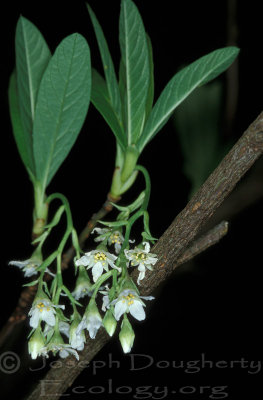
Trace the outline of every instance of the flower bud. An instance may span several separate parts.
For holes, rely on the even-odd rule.
[[[44,339],[40,327],[38,327],[33,334],[30,339],[28,343],[28,350],[31,355],[32,359],[36,359],[38,355],[42,354],[41,353],[41,350],[45,345]]]
[[[105,329],[109,335],[109,336],[113,336],[114,333],[116,329],[117,323],[117,322],[113,315],[111,310],[109,308],[106,313],[103,319],[103,325]]]
[[[125,315],[122,322],[120,334],[119,332],[119,339],[123,349],[124,353],[128,353],[130,352],[134,342],[135,336],[134,332],[130,323],[126,315]]]
[[[77,300],[86,296],[86,295],[90,296],[92,295],[92,291],[91,289],[92,285],[89,278],[88,274],[86,270],[83,266],[80,266],[79,269],[79,274],[77,279],[75,288],[73,292],[72,293],[73,297]]]

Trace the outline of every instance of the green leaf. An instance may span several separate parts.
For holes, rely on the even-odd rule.
[[[15,42],[17,79],[18,99],[22,123],[26,134],[32,134],[33,124],[35,113],[36,103],[39,86],[44,72],[51,57],[50,51],[42,35],[35,25],[25,18],[21,16],[18,21],[16,29]]]
[[[35,285],[38,284],[38,280],[39,282],[38,278],[37,280],[32,281],[26,284],[23,284],[23,287],[30,287]]]
[[[45,225],[45,229],[53,228],[55,226],[59,223],[62,215],[65,210],[65,206],[63,205],[61,205],[56,212],[52,220],[49,224]]]
[[[89,105],[91,88],[91,77],[90,56],[89,47],[85,39],[80,34],[76,33],[65,38],[58,46],[43,76],[39,90],[33,130],[33,148],[36,167],[36,175],[38,180],[42,183],[43,187],[47,186],[73,146],[84,122]]]
[[[104,72],[109,96],[111,104],[120,120],[121,120],[121,105],[120,94],[118,84],[114,67],[110,52],[102,29],[94,13],[89,5],[87,6],[97,39],[98,44],[103,65]]]
[[[14,70],[10,78],[8,91],[9,105],[10,114],[14,136],[19,153],[24,164],[29,173],[30,177],[33,178],[34,172],[34,165],[32,147],[31,133],[25,132],[22,123],[19,108],[17,92],[16,71]]]
[[[96,108],[101,114],[105,120],[111,128],[115,136],[117,141],[124,151],[127,146],[126,138],[122,127],[121,122],[112,106],[105,81],[95,69],[92,69],[92,82],[91,101]]]
[[[150,115],[152,108],[154,97],[154,68],[153,57],[152,46],[150,37],[146,34],[148,50],[149,63],[150,77],[148,91],[146,102],[145,113],[145,121],[147,121],[149,115]]]
[[[124,226],[128,224],[128,221],[124,220],[115,221],[111,222],[99,220],[97,221],[103,225],[110,227],[117,227]]]
[[[122,61],[125,68],[125,75],[126,91],[127,97],[125,114],[127,119],[126,124],[128,144],[135,144],[139,137],[142,131],[145,117],[145,109],[149,83],[149,64],[147,43],[146,39],[146,35],[141,17],[137,8],[131,0],[122,0],[121,5],[119,28],[119,37]]]
[[[144,240],[151,241],[153,241],[151,242],[155,241],[159,239],[152,237],[152,235],[144,231],[141,233],[141,237],[142,236]]]
[[[122,122],[123,120],[124,131],[127,132],[127,102],[126,83],[126,74],[125,67],[124,63],[122,59],[120,59],[119,70],[119,87],[121,102]]]
[[[176,109],[173,119],[179,136],[179,140],[183,154],[184,162],[183,168],[185,173],[192,185],[192,191],[196,191],[201,185],[216,166],[219,159],[219,153],[221,153],[220,130],[220,120],[222,108],[222,98],[223,86],[221,81],[215,80],[209,84],[198,88],[185,100],[181,106]]]
[[[143,133],[140,138],[138,143],[138,147],[141,151],[145,146],[158,132],[162,128],[178,105],[197,87],[204,84],[213,79],[228,68],[237,56],[239,51],[239,49],[235,47],[227,47],[225,48],[216,50],[202,57],[177,73],[166,86],[162,92],[153,109],[145,126]]]

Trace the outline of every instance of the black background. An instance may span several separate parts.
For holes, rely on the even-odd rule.
[[[180,267],[170,280],[156,294],[156,299],[148,308],[148,319],[142,323],[135,323],[136,339],[132,352],[153,357],[155,364],[162,359],[167,362],[178,361],[200,360],[203,353],[207,360],[232,362],[244,359],[254,361],[262,359],[261,296],[262,200],[245,210],[231,221],[228,235],[215,247],[196,259],[194,264]],[[2,244],[1,249],[1,319],[3,324],[15,306],[24,280],[17,268],[7,266],[9,259],[27,259],[31,252],[30,239],[32,204],[32,188],[17,152],[12,134],[8,111],[7,94],[8,80],[14,66],[14,41],[15,25],[20,14],[32,21],[43,34],[52,51],[64,37],[74,32],[80,32],[88,41],[91,49],[92,63],[96,68],[101,69],[96,42],[84,1],[65,2],[48,0],[44,2],[9,2],[2,11],[1,54],[1,121],[2,125],[1,166],[1,217]],[[117,337],[95,357],[107,364],[94,377],[90,367],[83,372],[68,392],[68,398],[106,398],[111,399],[134,398],[137,386],[151,386],[150,393],[158,386],[178,391],[165,397],[181,399],[212,398],[210,389],[203,395],[199,395],[199,386],[227,386],[228,398],[234,399],[243,394],[251,399],[263,393],[259,380],[263,373],[249,374],[247,368],[236,367],[223,369],[205,367],[200,372],[189,374],[180,369],[150,367],[136,372],[131,370],[128,356],[122,354]],[[164,1],[160,3],[145,0],[136,2],[143,18],[145,26],[152,40],[155,66],[156,96],[181,65],[189,62],[217,48],[225,46],[227,41],[226,26],[227,1]],[[80,231],[91,215],[103,202],[108,192],[114,164],[115,150],[113,135],[91,104],[87,119],[75,146],[49,187],[49,193],[56,191],[64,193],[70,201],[76,228]],[[174,126],[171,120],[146,149],[139,162],[149,169],[152,180],[152,195],[149,208],[153,234],[158,238],[186,204],[190,185],[182,173],[182,158]],[[263,62],[261,57],[262,41],[261,14],[256,2],[238,2],[238,45],[241,49],[239,60],[239,99],[232,139],[237,139],[262,110]],[[116,64],[119,59],[118,32],[119,0],[106,1],[94,0],[89,2],[102,25]],[[25,375],[19,371],[16,376],[2,375],[6,399],[11,394],[21,399],[31,383],[42,378],[40,373],[26,371]],[[14,345],[11,336],[8,349],[22,353],[27,350],[24,342]],[[104,395],[95,395],[87,391],[94,385],[106,387]],[[116,393],[116,387],[131,386],[134,393],[125,395]],[[120,363],[121,368],[109,367],[109,354]],[[86,394],[73,394],[72,388],[85,385]],[[107,379],[113,379],[113,393],[107,393]],[[192,386],[195,393],[186,394],[181,387]],[[123,202],[127,201],[133,196],[128,193]],[[151,398],[165,398],[156,394]]]

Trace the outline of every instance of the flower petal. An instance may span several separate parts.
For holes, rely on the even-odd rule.
[[[76,334],[79,335],[82,331],[82,330],[86,329],[87,325],[87,320],[85,315],[82,320],[79,324],[76,330]]]
[[[145,310],[144,312],[143,306],[141,302],[137,300],[134,300],[133,304],[129,306],[129,310],[132,316],[138,320],[140,321],[145,319],[146,315],[145,314]]]
[[[101,262],[98,262],[93,266],[92,271],[93,281],[96,282],[98,278],[102,275],[103,271],[103,266]]]
[[[24,269],[25,277],[30,277],[34,275],[37,275],[38,273],[34,267],[29,267]]]
[[[83,256],[79,259],[75,261],[75,265],[78,266],[87,266],[89,264],[90,258],[86,255]]]
[[[127,304],[125,300],[123,302],[122,298],[121,300],[117,301],[114,308],[114,316],[117,321],[119,320],[122,315],[126,312],[127,308]]]
[[[30,309],[29,315],[31,315],[30,321],[29,322],[30,326],[36,329],[38,325],[40,317],[40,313],[38,309],[34,307]]]
[[[153,300],[156,298],[152,296],[140,296],[141,299],[148,300]]]
[[[89,318],[87,324],[87,328],[89,332],[90,338],[93,339],[94,339],[98,330],[101,326],[102,324],[102,320],[100,316],[94,316]]]
[[[145,245],[144,251],[147,253],[149,253],[150,249],[150,245],[149,242],[143,242],[144,247]]]
[[[55,318],[54,313],[56,312],[52,309],[51,309],[48,311],[44,309],[42,313],[42,318],[47,324],[51,326],[55,326]]]
[[[145,275],[145,269],[141,271],[138,276],[137,280],[137,284],[140,285],[140,281],[144,279]]]

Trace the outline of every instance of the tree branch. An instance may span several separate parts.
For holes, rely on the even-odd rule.
[[[156,244],[152,250],[157,255],[159,259],[155,266],[154,271],[147,271],[146,277],[142,282],[140,291],[143,296],[153,292],[162,282],[168,278],[184,253],[196,237],[203,226],[210,218],[218,207],[234,188],[237,183],[263,152],[263,112],[258,117],[249,127],[216,169],[209,177],[187,205],[175,219]],[[28,400],[37,400],[41,395],[44,400],[51,400],[57,398],[72,384],[81,371],[81,362],[89,362],[109,339],[102,329],[94,340],[89,339],[83,351],[80,355],[80,362],[70,368],[66,368],[67,365],[72,365],[72,357],[61,361],[63,366],[59,369],[50,370],[33,392],[28,398]],[[46,390],[43,390],[43,385],[48,382]]]
[[[184,251],[182,255],[174,266],[173,269],[176,267],[189,261],[199,254],[203,252],[220,241],[228,232],[228,222],[224,221],[217,225],[199,238],[194,241],[192,245],[191,245]]]

